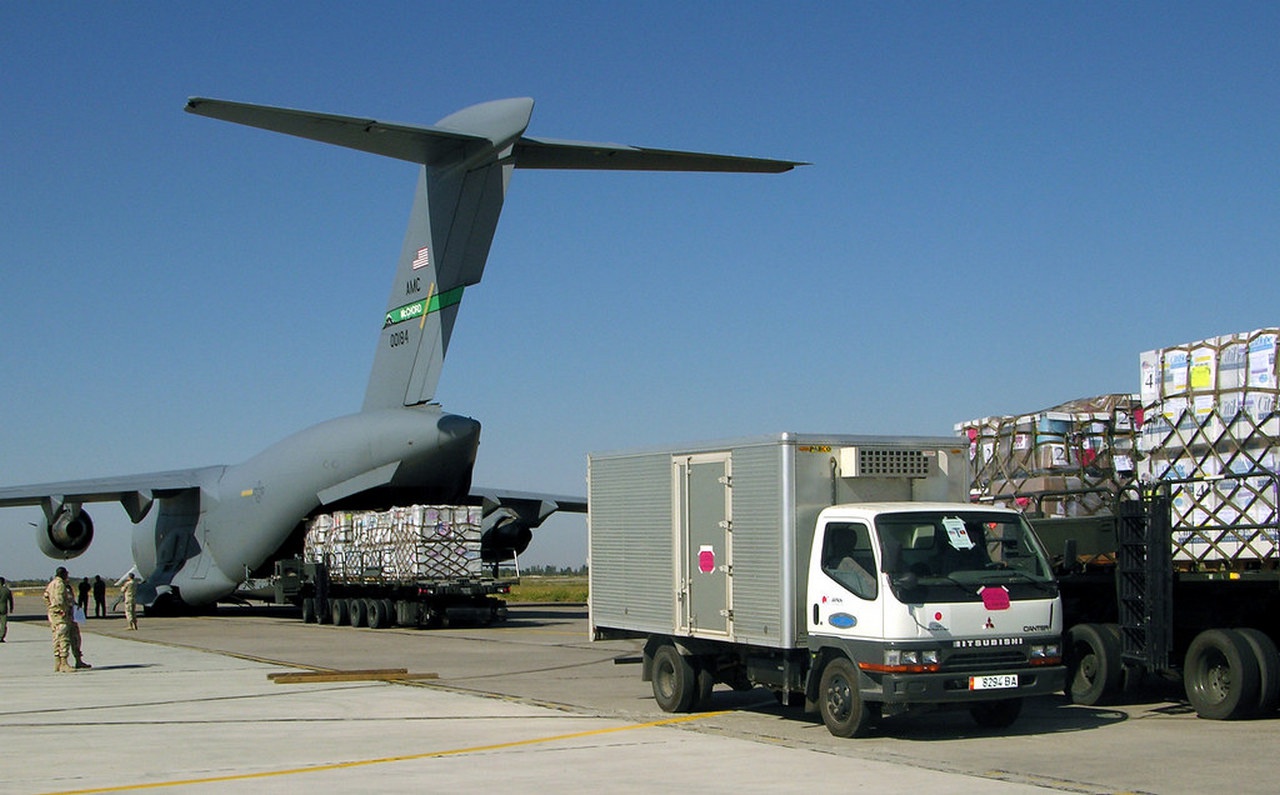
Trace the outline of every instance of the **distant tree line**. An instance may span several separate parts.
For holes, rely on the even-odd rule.
[[[538,565],[521,567],[521,574],[527,576],[587,576],[589,570],[587,565],[584,564],[576,568],[566,566]]]

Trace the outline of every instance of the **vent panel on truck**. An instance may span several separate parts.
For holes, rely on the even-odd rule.
[[[930,463],[936,455],[935,451],[868,447],[854,447],[840,448],[840,464],[842,477],[893,477],[924,478],[930,475]]]

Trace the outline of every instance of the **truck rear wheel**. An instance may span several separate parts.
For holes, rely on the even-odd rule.
[[[689,712],[697,695],[697,677],[692,663],[671,644],[663,644],[655,650],[652,663],[652,688],[655,700],[661,709],[666,712]]]
[[[819,691],[819,705],[823,722],[833,736],[848,738],[865,736],[873,725],[873,713],[861,696],[858,686],[858,672],[856,667],[848,658],[840,657],[831,661],[823,671]]]
[[[353,598],[348,601],[348,608],[351,626],[356,627],[364,627],[367,623],[367,606],[365,600],[358,598]]]
[[[1280,704],[1280,655],[1274,642],[1270,637],[1260,630],[1252,628],[1238,628],[1234,630],[1241,635],[1253,650],[1259,669],[1260,690],[1257,708],[1259,714],[1268,714],[1275,711]]]
[[[1119,635],[1106,625],[1080,624],[1069,628],[1066,645],[1068,670],[1067,683],[1067,693],[1073,703],[1091,706],[1100,704],[1117,692],[1123,672]]]
[[[317,623],[317,617],[315,599],[311,597],[307,597],[302,600],[301,607],[302,620],[306,623]]]
[[[385,606],[380,600],[371,599],[366,602],[367,620],[368,626],[373,629],[379,629],[388,625],[388,618]]]
[[[1183,673],[1186,696],[1199,717],[1216,720],[1230,720],[1245,717],[1257,708],[1261,681],[1254,651],[1239,633],[1229,629],[1211,629],[1200,633],[1192,642],[1186,654]]]
[[[332,624],[336,626],[342,626],[350,623],[350,613],[347,600],[343,599],[331,599],[330,601]]]

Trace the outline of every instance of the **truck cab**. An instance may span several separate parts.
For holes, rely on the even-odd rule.
[[[819,514],[811,551],[807,592],[808,646],[812,661],[805,699],[816,704],[832,734],[851,737],[863,733],[883,711],[901,711],[920,704],[967,704],[980,725],[1006,726],[1018,717],[1023,697],[1061,691],[1066,676],[1061,657],[1062,606],[1050,564],[1033,531],[1019,512],[960,503],[861,503],[829,507]]]

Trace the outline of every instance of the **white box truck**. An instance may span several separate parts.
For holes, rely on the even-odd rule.
[[[968,504],[968,454],[954,438],[783,435],[589,456],[590,625],[593,639],[644,638],[643,675],[662,710],[677,712],[705,709],[717,682],[739,689],[767,686],[784,702],[817,711],[836,736],[863,736],[881,717],[926,705],[966,705],[981,725],[1001,728],[1016,720],[1024,697],[1062,691],[1065,675],[1060,653],[1061,604],[1049,562],[1029,525],[1017,511]]]

